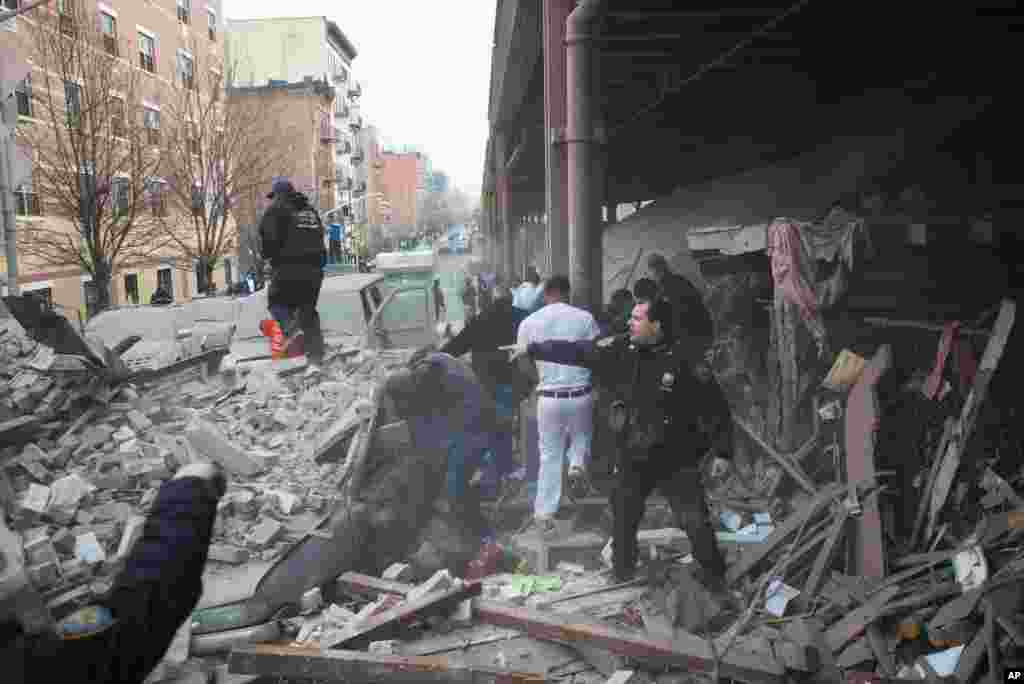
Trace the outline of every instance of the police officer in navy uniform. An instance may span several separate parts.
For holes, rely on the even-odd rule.
[[[505,347],[515,358],[526,353],[531,359],[589,367],[604,390],[613,394],[610,422],[619,444],[617,482],[612,502],[614,517],[613,553],[615,578],[626,582],[634,576],[638,557],[636,537],[648,497],[657,487],[670,503],[677,525],[687,532],[695,559],[701,564],[704,584],[714,591],[724,592],[725,564],[710,523],[701,476],[703,458],[710,452],[714,456],[715,470],[727,468],[732,451],[730,410],[722,390],[704,362],[706,343],[703,338],[691,341],[683,330],[678,338],[673,331],[674,314],[672,304],[664,299],[642,300],[633,308],[629,334],[589,341],[548,341]]]
[[[111,590],[92,604],[55,623],[39,590],[32,586],[18,534],[6,526],[0,509],[0,654],[5,684],[61,681],[120,684],[143,682],[164,656],[181,624],[188,619],[202,592],[202,577],[219,501],[226,491],[226,479],[220,467],[209,463],[194,463],[182,467],[174,477],[162,486],[152,505],[140,538],[131,548]]]

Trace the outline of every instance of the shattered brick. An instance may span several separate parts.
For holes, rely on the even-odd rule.
[[[56,550],[48,537],[45,536],[35,539],[24,545],[24,551],[27,563],[34,565],[50,562],[57,562],[58,558]]]
[[[57,552],[64,556],[68,556],[74,554],[75,542],[75,538],[67,528],[62,528],[54,534],[50,541]]]
[[[269,518],[265,518],[249,532],[248,544],[258,549],[264,548],[274,543],[284,530],[283,525],[277,521]]]
[[[137,515],[132,515],[126,519],[120,543],[116,555],[123,558],[128,554],[133,546],[142,536],[146,520],[145,516]]]
[[[127,412],[127,418],[136,432],[144,432],[150,429],[153,425],[152,421],[141,412],[134,409]]]
[[[33,583],[38,589],[46,589],[54,586],[59,582],[60,578],[58,564],[54,561],[49,561],[40,564],[29,566],[27,572]]]
[[[192,446],[211,460],[219,464],[232,474],[244,477],[252,477],[263,471],[261,464],[232,445],[215,426],[205,421],[199,421],[187,430],[187,436]]]
[[[20,505],[22,509],[38,514],[43,514],[46,510],[51,498],[51,491],[50,487],[32,483],[21,500]]]
[[[243,548],[220,544],[212,544],[209,548],[209,559],[220,562],[238,565],[248,562],[250,555],[248,550]]]

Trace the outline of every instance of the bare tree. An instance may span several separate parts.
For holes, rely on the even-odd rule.
[[[164,180],[162,201],[167,204],[158,221],[185,263],[198,262],[206,288],[211,284],[213,271],[224,258],[235,251],[240,242],[237,224],[232,215],[232,207],[266,185],[266,180],[274,175],[291,155],[289,139],[275,122],[280,119],[267,111],[268,104],[255,98],[225,98],[225,85],[232,83],[232,66],[196,46],[189,53],[178,53],[177,86],[163,106],[169,122],[164,131],[162,169]]]
[[[146,261],[167,244],[142,203],[147,179],[159,166],[159,150],[151,147],[140,106],[143,87],[139,70],[118,57],[119,44],[107,34],[98,14],[86,3],[63,3],[55,14],[41,8],[31,11],[30,36],[34,66],[30,98],[34,121],[17,126],[17,140],[32,150],[35,189],[45,200],[46,212],[61,220],[46,221],[38,228],[19,232],[18,249],[29,258],[50,267],[80,268],[91,275],[97,294],[96,309],[109,307],[111,277],[120,264]]]

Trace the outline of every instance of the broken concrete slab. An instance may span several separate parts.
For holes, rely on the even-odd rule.
[[[283,525],[277,521],[269,518],[265,518],[256,526],[250,532],[247,539],[247,543],[251,546],[258,549],[262,549],[267,547],[274,543],[280,536],[284,529]]]
[[[220,431],[213,425],[205,421],[199,420],[194,423],[185,431],[191,445],[200,453],[223,467],[231,474],[243,477],[252,477],[262,472],[265,468],[253,458],[232,445]]]
[[[222,544],[213,544],[209,547],[208,558],[215,561],[235,565],[239,565],[248,562],[250,555],[249,551],[243,548]]]
[[[133,409],[126,414],[126,417],[135,431],[139,433],[145,432],[153,427],[153,422],[140,411]]]

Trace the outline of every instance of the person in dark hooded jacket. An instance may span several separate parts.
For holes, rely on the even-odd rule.
[[[316,308],[323,279],[323,269],[327,259],[324,227],[316,210],[302,193],[297,192],[289,179],[276,179],[267,198],[274,200],[261,219],[260,230],[263,256],[271,265],[271,281],[268,292],[269,311],[281,326],[287,338],[286,346],[298,337],[300,329],[304,337],[304,346],[308,361],[315,367],[322,363],[324,351],[319,315]]]

